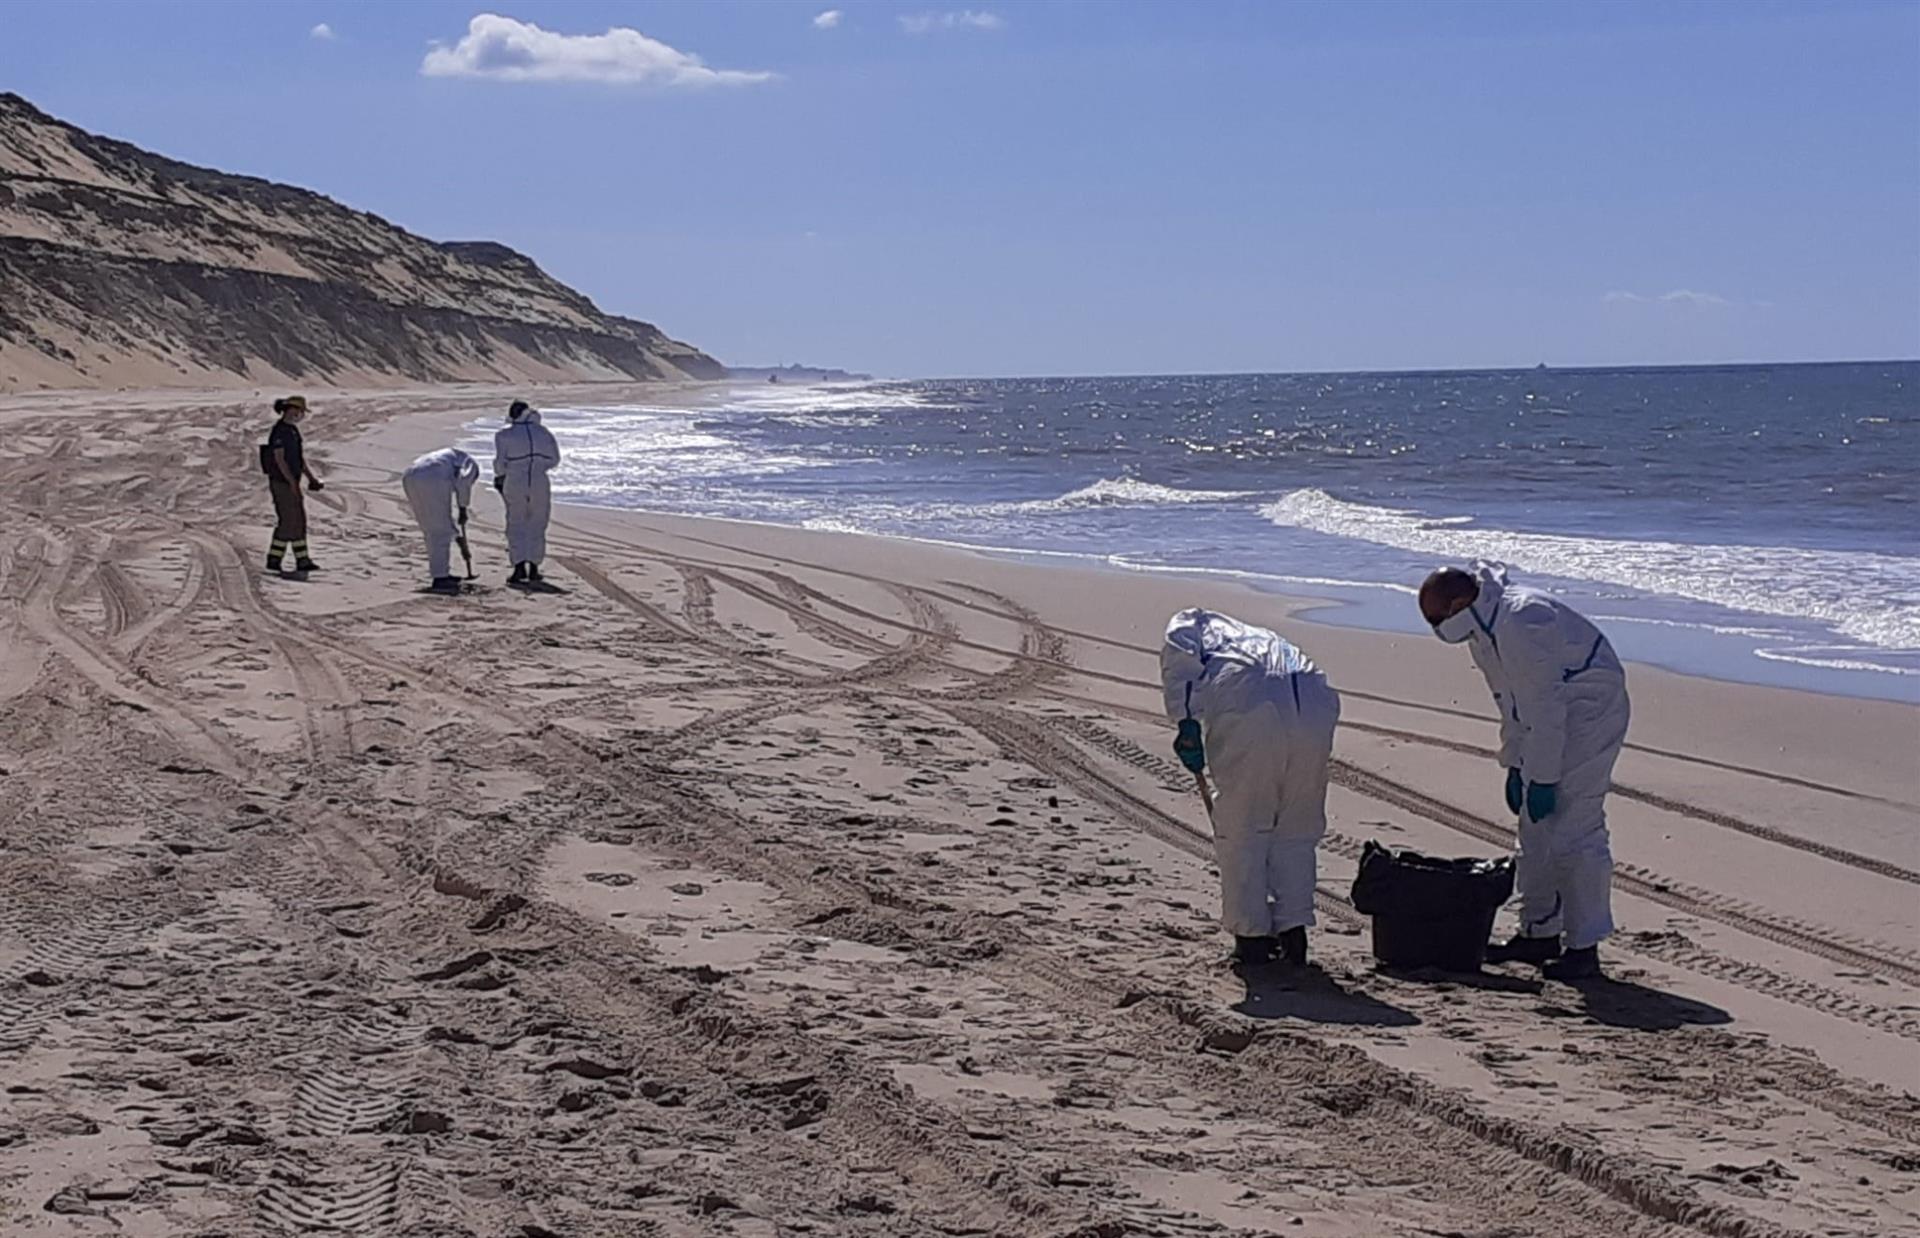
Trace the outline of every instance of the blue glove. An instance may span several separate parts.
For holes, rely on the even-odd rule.
[[[1537,783],[1529,783],[1526,789],[1526,805],[1529,818],[1535,822],[1543,821],[1554,812],[1557,798],[1557,788],[1555,784]]]
[[[1197,720],[1189,718],[1180,721],[1173,747],[1174,752],[1189,771],[1196,775],[1205,770],[1205,757],[1200,724]]]
[[[1518,814],[1522,806],[1524,790],[1524,781],[1518,768],[1508,769],[1505,787],[1505,801],[1511,813]]]

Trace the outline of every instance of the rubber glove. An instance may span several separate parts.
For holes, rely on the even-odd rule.
[[[505,482],[504,475],[494,477],[492,484],[494,489],[504,495],[504,490]]]
[[[1508,769],[1505,787],[1505,801],[1511,813],[1517,814],[1521,811],[1524,789],[1524,782],[1519,768]]]
[[[308,486],[309,491],[314,492],[318,492],[325,489],[324,484],[318,477],[309,479]]]
[[[1528,816],[1534,822],[1542,821],[1551,815],[1555,809],[1557,797],[1557,788],[1555,784],[1537,783],[1529,783],[1526,790],[1526,804]]]
[[[1190,718],[1179,721],[1177,735],[1173,744],[1173,750],[1185,767],[1194,774],[1202,773],[1205,768],[1205,757],[1200,723]]]

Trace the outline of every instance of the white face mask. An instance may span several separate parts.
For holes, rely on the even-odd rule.
[[[1478,627],[1478,622],[1471,606],[1467,606],[1448,618],[1433,626],[1436,635],[1444,642],[1451,644],[1461,643],[1469,638]]]

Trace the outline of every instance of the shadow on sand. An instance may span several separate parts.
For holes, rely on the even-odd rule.
[[[1363,993],[1344,988],[1317,965],[1310,964],[1304,968],[1276,965],[1248,968],[1239,973],[1246,987],[1245,998],[1232,1009],[1254,1019],[1295,1018],[1310,1022],[1326,1024],[1404,1027],[1417,1025],[1422,1021],[1410,1012]]]
[[[1378,972],[1398,980],[1426,985],[1439,989],[1450,987],[1466,988],[1490,992],[1539,995],[1545,986],[1540,979],[1523,977],[1488,971],[1470,972],[1451,971],[1433,967],[1412,968],[1375,965]]]
[[[524,593],[530,593],[560,595],[568,595],[570,591],[543,579],[538,581],[520,582],[508,582],[508,587]]]
[[[1714,1005],[1655,989],[1634,982],[1603,977],[1569,983],[1580,995],[1582,1012],[1600,1023],[1614,1027],[1652,1031],[1671,1031],[1686,1026],[1722,1026],[1734,1021],[1728,1012]]]

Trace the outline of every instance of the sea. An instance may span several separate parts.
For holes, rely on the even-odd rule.
[[[934,380],[716,388],[693,408],[630,404],[546,409],[567,459],[553,479],[559,497],[585,503],[887,536],[1197,580],[1227,579],[1321,601],[1316,620],[1395,632],[1424,633],[1411,592],[1433,565],[1486,560],[1507,564],[1515,579],[1557,592],[1602,625],[1623,657],[1687,673],[1867,697],[1920,701],[1920,362],[1668,368]]]

